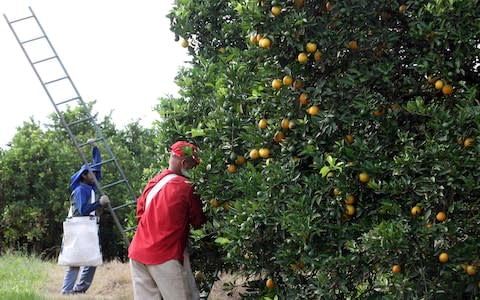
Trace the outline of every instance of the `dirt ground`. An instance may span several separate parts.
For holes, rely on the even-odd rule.
[[[39,293],[47,299],[58,300],[66,299],[75,300],[85,300],[89,299],[96,300],[128,300],[133,299],[133,295],[129,268],[128,264],[124,264],[119,262],[109,262],[97,268],[94,280],[92,285],[86,294],[69,296],[64,296],[60,294],[61,286],[63,282],[63,278],[66,267],[52,264],[51,271],[47,282],[43,289]],[[223,289],[224,282],[236,282],[240,281],[231,275],[224,274],[219,276],[221,279],[215,282],[207,300],[240,299],[238,292],[242,289],[239,287],[234,289],[230,297]]]

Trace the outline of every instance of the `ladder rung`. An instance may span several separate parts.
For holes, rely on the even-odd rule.
[[[70,123],[67,125],[70,127],[72,125],[76,125],[76,124],[84,122],[92,119],[91,117],[87,117]]]
[[[132,205],[132,204],[136,204],[137,203],[136,201],[133,201],[126,203],[112,208],[113,211],[114,209],[114,211],[121,208]]]
[[[74,97],[69,99],[68,99],[61,102],[55,103],[55,105],[58,105],[56,106],[63,104],[76,100],[80,99],[80,97]]]
[[[44,58],[46,59],[39,60],[35,62],[32,62],[32,64],[36,64],[47,61],[53,59],[57,58],[57,56],[51,56],[53,57]]]
[[[108,188],[116,185],[122,183],[126,182],[126,180],[122,180],[124,179],[108,184],[109,185],[103,185],[102,187],[103,189],[107,189]]]
[[[14,20],[9,22],[10,24],[14,23],[28,19],[33,18],[33,14],[32,16],[30,16],[19,19]]]
[[[24,41],[21,42],[21,44],[25,44],[31,42],[44,38],[47,38],[44,36],[40,36],[38,37]]]
[[[56,82],[66,79],[70,78],[67,76],[65,76],[51,81],[45,82],[44,85],[50,84]]]

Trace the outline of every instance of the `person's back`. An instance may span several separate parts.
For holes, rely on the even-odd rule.
[[[205,221],[200,198],[195,194],[192,186],[184,175],[200,161],[196,156],[196,147],[189,143],[181,141],[172,145],[168,170],[163,171],[148,182],[142,194],[137,201],[137,213],[138,227],[129,248],[129,254],[135,299],[156,299],[162,297],[166,300],[197,299],[192,293],[197,293],[190,267],[188,254],[186,248],[190,226],[198,229]]]

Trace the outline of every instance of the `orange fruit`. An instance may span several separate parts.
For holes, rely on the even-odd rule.
[[[259,156],[263,158],[268,158],[270,154],[270,150],[267,148],[260,148],[258,152],[259,152]]]
[[[309,100],[308,98],[308,94],[306,93],[301,93],[299,97],[299,102],[301,105],[305,105],[308,104]]]
[[[355,213],[355,207],[352,205],[346,204],[345,206],[346,210],[345,212],[347,216],[353,216]]]
[[[310,42],[307,43],[305,48],[308,53],[315,53],[317,51],[317,47],[316,43]]]
[[[271,289],[275,288],[274,287],[274,283],[273,279],[269,278],[267,279],[265,284],[266,288]]]
[[[441,263],[445,263],[448,262],[449,258],[447,253],[444,252],[439,255],[439,260]]]
[[[435,89],[439,90],[443,90],[442,89],[444,85],[443,81],[441,80],[437,80],[435,83]]]
[[[242,155],[238,155],[236,159],[235,160],[235,164],[238,165],[243,165],[246,161],[245,157]]]
[[[401,111],[402,108],[401,107],[398,103],[393,103],[391,106],[391,110],[395,112],[396,111]]]
[[[276,142],[281,142],[285,137],[284,133],[281,131],[277,131],[274,136],[273,139]]]
[[[271,47],[271,40],[267,38],[261,38],[259,41],[259,45],[261,48],[268,49]]]
[[[268,123],[266,119],[263,118],[259,121],[258,126],[261,129],[265,129],[268,125]]]
[[[415,216],[419,215],[421,212],[421,207],[417,206],[414,206],[413,208],[412,206],[411,213],[414,217]]]
[[[385,113],[385,109],[383,108],[380,109],[372,112],[372,115],[376,117],[382,116]]]
[[[297,8],[303,8],[304,6],[304,0],[294,0],[294,3]]]
[[[340,189],[336,188],[335,187],[332,191],[332,195],[336,197],[337,196],[341,195],[341,193],[342,193]]]
[[[258,43],[258,41],[256,37],[257,36],[253,34],[251,35],[250,36],[249,40],[252,45],[254,45]]]
[[[477,269],[475,265],[468,265],[465,269],[466,273],[470,276],[474,276],[477,272]]]
[[[249,157],[253,160],[255,160],[259,158],[259,151],[256,149],[252,149],[249,154]]]
[[[222,207],[226,210],[228,210],[230,206],[229,207],[229,202],[227,201],[223,203]]]
[[[290,122],[287,118],[283,118],[285,119],[282,119],[281,124],[281,128],[285,129],[289,129],[290,123]]]
[[[210,204],[212,208],[217,208],[219,205],[218,200],[215,198],[214,198],[210,200]]]
[[[443,95],[447,96],[452,94],[453,93],[453,89],[452,85],[447,84],[442,87],[442,91]]]
[[[401,4],[403,5],[400,5],[399,10],[400,13],[405,13],[407,9],[407,6],[405,4]]]
[[[474,142],[473,138],[469,138],[471,137],[467,138],[466,138],[463,143],[463,144],[465,148],[469,148],[469,147],[473,146],[473,142]]]
[[[316,62],[320,61],[321,57],[321,53],[318,49],[314,54],[314,59]]]
[[[353,40],[349,42],[348,47],[349,49],[353,50],[357,50],[359,46],[358,45],[357,41]]]
[[[227,170],[229,174],[230,173],[232,174],[237,172],[237,168],[236,165],[232,164],[230,164],[227,166]]]
[[[302,80],[297,79],[297,80],[294,81],[294,89],[296,90],[298,90],[304,87],[302,86],[304,85]]]
[[[436,80],[432,75],[428,75],[427,79],[428,83],[433,84],[437,81]]]
[[[359,181],[362,183],[368,183],[370,179],[369,174],[365,172],[361,172],[358,176]]]
[[[285,86],[289,86],[292,85],[293,81],[293,78],[291,76],[287,75],[285,76],[284,76],[282,81]]]
[[[314,116],[318,114],[319,112],[319,107],[316,105],[312,105],[309,109],[308,107],[307,113],[312,116]]]
[[[354,195],[350,194],[346,196],[345,203],[351,205],[353,205],[354,204],[356,200]]]
[[[180,43],[183,48],[187,48],[189,44],[188,41],[188,40],[182,38],[180,42]]]
[[[352,144],[354,140],[353,136],[351,135],[347,135],[345,136],[345,140],[348,144]]]
[[[440,211],[442,212],[437,213],[436,218],[437,221],[441,222],[445,221],[447,217],[445,213],[446,212]]]
[[[328,11],[331,11],[333,8],[333,3],[329,1],[327,1],[325,5],[325,9]]]
[[[396,264],[392,266],[392,272],[395,273],[399,273],[401,272],[401,268],[400,265]]]
[[[299,63],[304,64],[308,62],[308,57],[306,53],[302,52],[298,55],[297,59]]]
[[[279,16],[281,14],[282,8],[279,6],[273,6],[271,9],[272,14],[275,16]]]
[[[282,80],[278,79],[274,79],[272,82],[272,84],[271,84],[273,89],[277,90],[281,88],[283,83],[282,84]]]

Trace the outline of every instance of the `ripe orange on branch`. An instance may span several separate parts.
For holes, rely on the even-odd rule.
[[[259,41],[259,45],[261,48],[268,49],[271,47],[271,43],[272,44],[270,39],[266,38],[261,38]]]
[[[279,6],[273,6],[271,9],[272,14],[275,16],[279,16],[281,13],[282,8]]]
[[[448,254],[444,252],[439,255],[439,260],[441,263],[445,263],[448,262],[449,258]]]
[[[368,183],[370,179],[369,174],[365,172],[361,172],[358,176],[359,181],[362,183]]]
[[[442,212],[437,213],[436,218],[437,221],[441,222],[445,221],[447,217],[445,213],[446,212],[440,211]]]
[[[275,79],[271,82],[273,83],[271,84],[273,89],[277,90],[281,88],[283,83],[282,82],[280,79]]]
[[[292,85],[293,81],[293,78],[291,76],[287,75],[285,76],[284,76],[282,81],[285,86],[289,86]]]
[[[401,268],[400,265],[396,264],[392,266],[392,272],[395,273],[399,273],[401,272]]]
[[[263,118],[259,121],[258,126],[260,129],[264,129],[267,128],[268,124],[267,120]]]
[[[415,216],[419,215],[421,212],[421,207],[417,206],[414,206],[413,208],[412,206],[411,213],[414,217]]]
[[[298,61],[298,62],[302,64],[306,64],[308,61],[308,57],[306,53],[302,52],[298,55],[297,59]]]
[[[316,43],[310,42],[307,43],[305,48],[308,53],[315,53],[317,51],[317,47]]]
[[[258,152],[260,157],[264,158],[268,158],[270,155],[270,150],[267,148],[260,148]]]
[[[309,109],[308,107],[307,113],[312,116],[314,116],[318,114],[319,112],[319,107],[316,105],[312,105]]]
[[[267,279],[265,284],[266,288],[271,289],[275,288],[274,287],[274,282],[272,278],[269,278]]]
[[[357,41],[353,40],[349,42],[348,47],[351,50],[357,50],[359,48],[358,43]]]

